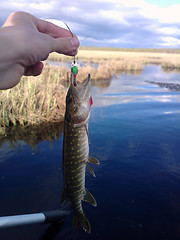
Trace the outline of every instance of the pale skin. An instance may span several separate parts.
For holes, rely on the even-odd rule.
[[[46,59],[51,52],[55,52],[66,55],[73,56],[77,54],[77,50],[79,46],[79,41],[76,35],[72,35],[69,31],[55,25],[49,22],[39,19],[28,13],[22,12],[13,12],[9,16],[0,30],[0,89],[8,89],[13,87],[18,84],[20,80],[23,75],[28,76],[37,76],[41,74],[43,67],[42,61]]]

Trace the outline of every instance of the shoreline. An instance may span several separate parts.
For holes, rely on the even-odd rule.
[[[15,126],[35,126],[43,124],[53,124],[63,120],[65,111],[65,99],[67,91],[67,87],[70,80],[70,69],[65,66],[50,66],[45,61],[45,66],[41,75],[37,77],[23,77],[18,85],[12,89],[0,91],[0,120],[1,128],[0,135],[6,135],[8,128]],[[113,75],[119,75],[124,72],[133,74],[140,75],[145,65],[152,64],[156,64],[161,65],[164,71],[168,73],[172,71],[180,72],[180,54],[160,53],[154,53],[150,52],[148,53],[106,51],[84,50],[80,50],[77,57],[77,62],[80,61],[85,62],[84,66],[80,67],[77,79],[79,83],[87,77],[88,73],[91,73],[92,80],[92,84],[102,80],[110,80]],[[66,56],[60,55],[54,53],[49,56],[48,60],[55,61],[69,61],[72,59]],[[91,63],[98,63],[98,67],[94,68]]]

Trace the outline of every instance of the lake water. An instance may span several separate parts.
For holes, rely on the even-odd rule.
[[[95,179],[87,170],[86,179],[86,186],[96,199],[98,204],[96,208],[84,203],[83,207],[92,227],[92,232],[89,236],[82,230],[74,232],[71,227],[72,213],[68,216],[62,226],[58,224],[50,225],[34,225],[0,230],[0,240],[7,240],[41,240],[49,239],[56,240],[107,240],[111,239],[134,240],[171,240],[180,239],[180,92],[162,88],[156,84],[145,81],[176,83],[180,83],[180,73],[166,73],[158,66],[145,66],[141,75],[134,76],[126,73],[119,76],[115,76],[112,80],[99,83],[92,87],[93,101],[89,126],[89,132],[91,141],[90,150],[90,155],[98,158],[101,164],[92,167],[96,175]],[[0,153],[0,216],[8,215],[39,212],[45,210],[54,210],[59,208],[62,185],[62,152],[63,142],[62,135],[55,141],[42,141],[34,148],[21,141],[14,147],[7,141],[1,146]]]

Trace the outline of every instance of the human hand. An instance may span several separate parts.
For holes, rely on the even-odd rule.
[[[79,41],[77,37],[73,34],[73,38],[69,31],[55,25],[49,22],[39,19],[28,13],[22,12],[13,12],[8,18],[0,30],[0,46],[1,50],[0,61],[0,89],[7,89],[12,87],[16,85],[20,80],[23,75],[28,75],[35,76],[39,75],[42,71],[43,67],[43,63],[41,61],[46,60],[50,52],[55,52],[66,55],[73,56],[77,54],[77,49],[79,46]]]

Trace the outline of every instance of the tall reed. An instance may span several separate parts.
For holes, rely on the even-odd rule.
[[[0,121],[1,129],[8,126],[20,124],[21,125],[32,125],[37,123],[48,122],[55,122],[62,118],[64,114],[65,106],[65,97],[67,89],[62,85],[65,79],[65,75],[63,69],[56,68],[52,70],[47,64],[42,74],[36,78],[32,77],[23,77],[18,85],[12,89],[0,91]]]
[[[71,70],[64,66],[58,67],[45,64],[44,70],[40,76],[36,77],[23,77],[18,85],[12,89],[0,91],[0,134],[5,133],[5,129],[12,125],[23,125],[25,126],[37,124],[58,122],[63,119],[65,108],[65,98]],[[85,66],[79,67],[78,80],[80,82],[87,77],[87,73],[91,73],[92,81],[97,81],[103,79],[111,79],[113,74],[121,74],[123,71],[138,74],[141,72],[146,64],[161,64],[166,71],[175,70],[173,69],[180,70],[180,54],[175,54],[144,52],[97,51],[93,50],[81,50],[76,58],[80,63],[82,60]],[[50,55],[48,60],[65,61],[70,61],[69,57],[53,53]],[[97,63],[97,68],[92,67],[92,63]]]

